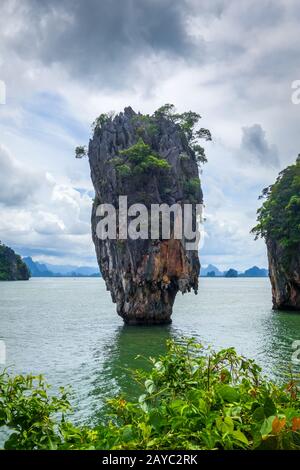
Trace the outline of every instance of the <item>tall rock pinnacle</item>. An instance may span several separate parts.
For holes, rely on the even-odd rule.
[[[129,107],[116,116],[102,115],[94,122],[94,134],[89,144],[88,154],[92,180],[95,191],[95,197],[92,213],[92,234],[99,266],[118,313],[127,324],[155,324],[170,323],[172,310],[177,291],[188,292],[192,289],[197,293],[200,266],[197,249],[186,250],[188,240],[183,236],[180,240],[173,235],[176,221],[172,220],[170,238],[164,238],[161,234],[156,238],[123,239],[118,234],[117,239],[100,239],[97,233],[97,225],[100,219],[97,209],[100,204],[112,204],[116,209],[116,213],[120,216],[119,196],[127,196],[128,207],[134,204],[142,204],[150,210],[152,204],[183,205],[188,203],[192,204],[192,226],[196,229],[196,204],[202,204],[202,194],[197,161],[205,161],[204,150],[196,141],[193,129],[200,116],[190,112],[175,116],[172,105],[166,105],[151,116],[136,113]],[[200,129],[196,137],[210,140],[210,132],[205,129]],[[117,230],[121,228],[119,219],[117,218]],[[133,219],[129,215],[127,225]]]

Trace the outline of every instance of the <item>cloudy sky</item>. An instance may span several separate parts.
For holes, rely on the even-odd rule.
[[[112,110],[119,111],[129,104],[137,111],[151,113],[164,103],[174,103],[178,111],[193,110],[202,114],[202,126],[211,129],[214,141],[206,145],[208,160],[201,175],[206,207],[206,239],[201,255],[202,264],[214,263],[223,269],[234,267],[244,269],[255,264],[263,267],[267,266],[264,242],[254,242],[249,230],[255,223],[255,215],[261,190],[273,181],[280,170],[294,161],[300,151],[299,136],[300,106],[291,103],[291,83],[300,78],[299,26],[300,14],[299,1],[291,0],[90,0],[2,0],[0,7],[0,79],[5,82],[7,91],[6,104],[0,104],[0,239],[23,255],[31,255],[34,259],[61,264],[96,265],[90,233],[90,211],[93,194],[87,159],[74,160],[74,146],[88,143],[91,122],[101,113]]]

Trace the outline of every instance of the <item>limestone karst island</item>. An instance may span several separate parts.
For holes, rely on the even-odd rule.
[[[128,207],[134,204],[143,204],[149,211],[153,205],[180,205],[180,211],[186,203],[191,205],[191,225],[197,226],[195,204],[202,204],[203,198],[200,183],[198,165],[205,161],[204,149],[197,143],[200,138],[211,140],[210,132],[205,129],[193,130],[201,116],[191,112],[175,115],[172,105],[165,105],[150,116],[134,112],[132,108],[128,107],[113,118],[103,115],[95,123],[93,137],[89,145],[88,153],[95,196],[92,214],[92,231],[99,267],[113,300],[117,305],[117,313],[129,324],[161,324],[170,322],[174,301],[178,291],[185,293],[193,289],[197,294],[200,266],[197,246],[192,250],[186,251],[186,237],[175,239],[174,226],[176,219],[170,220],[170,235],[168,239],[151,237],[148,217],[146,230],[142,227],[138,228],[137,239],[127,238],[121,240],[120,225],[117,239],[99,239],[96,232],[97,216],[97,209],[100,203],[112,204],[119,213],[119,197],[126,194]],[[127,221],[125,229],[128,233]]]
[[[273,305],[275,309],[300,311],[300,153],[295,163],[289,166],[280,173],[275,183],[267,188],[263,192],[263,196],[266,200],[262,206],[258,211],[258,224],[252,231],[266,239],[268,254],[270,278],[272,286],[272,291]]]
[[[299,32],[299,7],[296,0],[259,1],[207,0],[60,0],[2,0],[0,7],[0,450],[0,466],[7,467],[28,460],[32,466],[61,463],[86,467],[114,465],[132,468],[148,465],[202,465],[255,463],[269,465],[275,451],[300,451],[300,145],[298,124],[300,111]],[[288,466],[289,452],[275,452],[275,458]]]

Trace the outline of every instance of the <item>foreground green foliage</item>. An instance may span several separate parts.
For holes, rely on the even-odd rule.
[[[279,387],[263,378],[259,367],[252,361],[239,357],[233,349],[223,350],[217,353],[204,351],[201,345],[191,340],[179,344],[169,340],[167,354],[157,359],[150,359],[152,367],[150,372],[136,371],[136,379],[143,387],[143,393],[136,403],[126,401],[124,397],[109,400],[110,414],[105,414],[103,422],[94,428],[77,427],[66,420],[65,415],[70,409],[67,392],[62,389],[58,397],[49,397],[46,386],[40,377],[20,377],[10,378],[5,374],[0,375],[0,424],[8,426],[13,432],[5,444],[6,449],[194,449],[300,449],[300,399],[296,381],[292,377],[286,387]]]
[[[59,396],[50,397],[48,394],[49,387],[44,381],[42,376],[22,376],[10,377],[4,372],[0,377],[0,426],[7,426],[14,431],[5,443],[6,449],[25,449],[56,448],[59,443],[61,443],[61,438],[57,435],[58,426],[54,417],[56,413],[64,413],[71,409],[68,399],[68,392],[61,388]],[[61,419],[60,428],[63,426],[63,419]]]
[[[300,157],[298,157],[296,163],[288,167],[280,173],[275,183],[267,188],[264,189],[261,197],[266,198],[262,206],[258,211],[258,224],[254,227],[252,231],[258,239],[259,235],[267,240],[269,239],[277,241],[284,248],[292,252],[300,245]]]

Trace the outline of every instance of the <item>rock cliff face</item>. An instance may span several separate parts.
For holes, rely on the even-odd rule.
[[[0,243],[0,281],[28,280],[30,278],[30,274],[28,269],[26,265],[22,260],[20,256],[15,253],[12,249]]]
[[[273,305],[275,309],[288,310],[300,310],[300,154],[294,164],[289,166],[280,173],[275,183],[264,190],[262,196],[266,199],[262,206],[258,211],[258,225],[253,229],[253,233],[264,238],[267,245],[269,265],[269,272],[272,288]]]
[[[188,292],[192,289],[197,293],[200,266],[197,250],[186,251],[186,239],[174,239],[174,223],[171,224],[171,239],[113,239],[99,240],[96,230],[99,220],[96,211],[99,204],[110,203],[119,211],[119,195],[128,196],[128,206],[141,202],[149,208],[151,204],[194,203],[202,203],[202,196],[195,153],[191,148],[180,126],[164,115],[148,116],[137,114],[130,108],[125,108],[124,112],[112,118],[104,118],[96,125],[93,137],[89,144],[88,154],[92,180],[95,190],[95,198],[92,213],[92,234],[99,266],[113,301],[117,304],[117,313],[129,324],[154,324],[169,323],[171,319],[172,309],[177,291]],[[136,145],[135,150],[126,154],[126,150]],[[193,213],[193,226],[196,227],[195,213]],[[147,156],[147,149],[155,155]]]
[[[272,287],[273,308],[281,310],[300,310],[300,244],[295,251],[293,256],[287,264],[285,250],[277,241],[268,239],[267,243],[269,266],[269,274]]]

